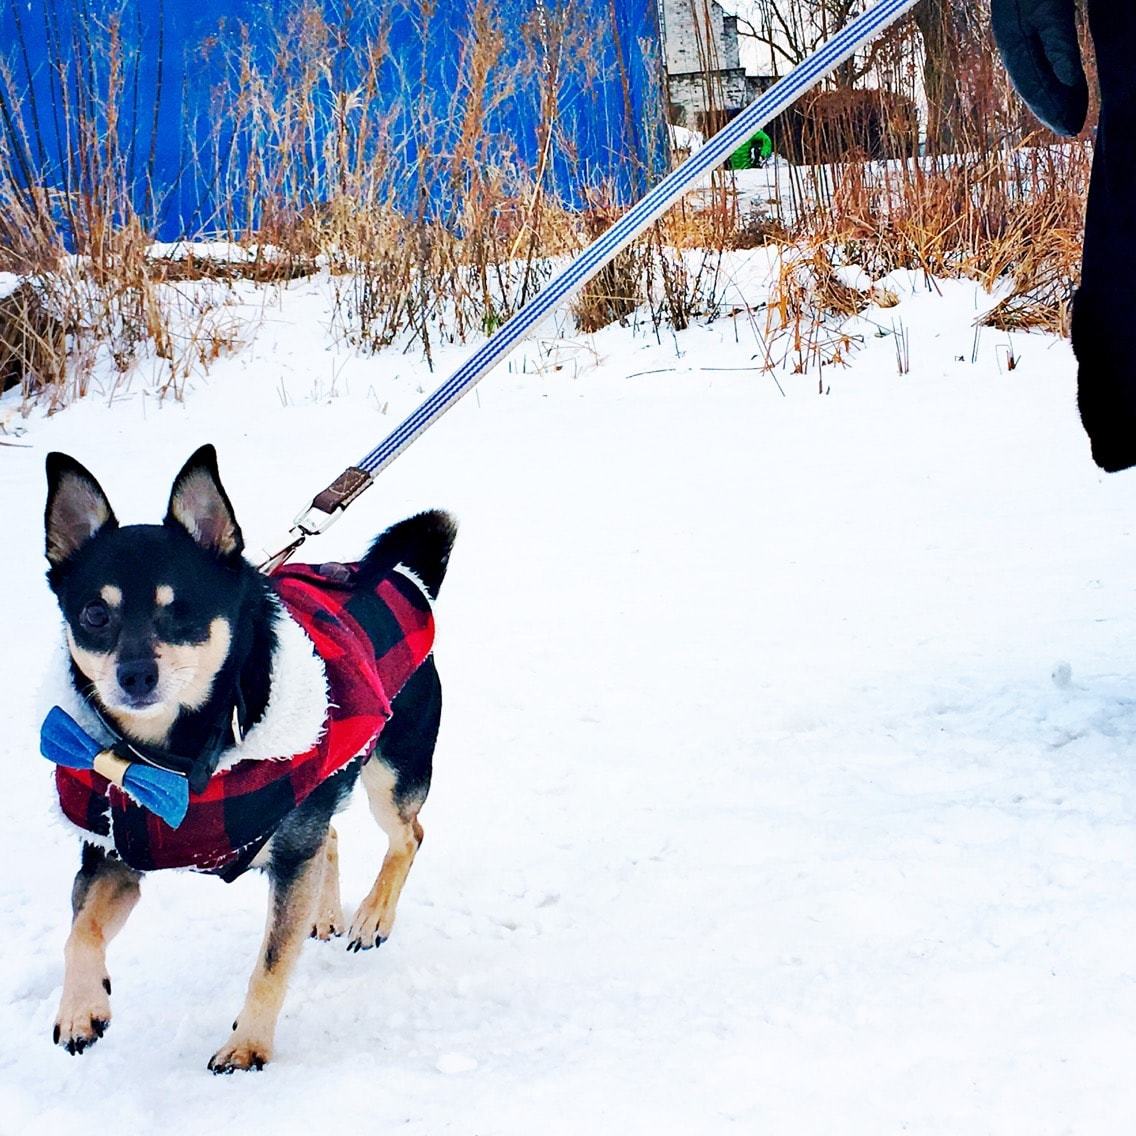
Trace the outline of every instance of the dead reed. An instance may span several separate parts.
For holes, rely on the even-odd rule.
[[[857,123],[855,115],[829,115],[815,128],[795,122],[797,145],[807,146],[810,135],[820,139],[813,151],[820,158],[843,152],[846,160],[791,169],[784,182],[785,191],[774,210],[789,231],[787,258],[805,271],[809,285],[787,290],[815,312],[826,310],[827,266],[856,265],[876,279],[898,268],[920,271],[929,277],[973,279],[1004,296],[984,318],[992,326],[1067,332],[1068,306],[1078,279],[1083,219],[1091,162],[1095,106],[1079,140],[1060,141],[1034,124],[1010,87],[991,40],[986,11],[959,7],[956,15],[966,24],[950,111],[938,106],[930,116],[954,144],[950,150],[865,163],[862,155],[881,137],[910,137],[909,105],[918,92],[902,77],[919,75],[919,42],[901,29],[896,53],[890,65],[903,99],[881,100],[878,119]],[[1083,42],[1090,78],[1094,67],[1090,41]],[[888,112],[899,116],[893,125],[886,121]]]

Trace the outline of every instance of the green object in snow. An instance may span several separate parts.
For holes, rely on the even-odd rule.
[[[728,163],[730,168],[734,170],[747,169],[758,167],[768,159],[772,152],[772,139],[763,131],[759,130],[755,134],[732,153]]]

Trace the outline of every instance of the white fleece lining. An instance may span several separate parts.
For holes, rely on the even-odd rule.
[[[394,570],[408,579],[418,588],[428,608],[433,611],[433,602],[430,593],[425,584],[415,571],[401,562],[396,565]]]
[[[276,623],[277,641],[271,661],[269,700],[263,716],[247,733],[242,743],[223,752],[216,771],[225,771],[244,760],[287,760],[312,748],[325,733],[330,701],[325,666],[302,627],[281,607]]]

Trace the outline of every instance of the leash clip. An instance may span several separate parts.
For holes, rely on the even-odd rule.
[[[327,531],[339,518],[348,506],[373,483],[373,476],[362,469],[352,466],[339,475],[331,484],[317,495],[309,506],[296,516],[283,546],[274,552],[265,552],[263,561],[258,565],[260,572],[270,574],[287,561],[309,536],[319,535]]]
[[[270,551],[267,547],[261,551],[261,558],[257,565],[258,571],[264,574],[269,575],[286,562],[305,541],[307,534],[301,533],[295,537],[291,534],[297,530],[289,530],[289,540],[275,551]]]

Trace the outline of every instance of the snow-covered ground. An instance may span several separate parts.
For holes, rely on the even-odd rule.
[[[381,950],[349,956],[340,942],[307,944],[279,1025],[276,1060],[264,1073],[213,1079],[204,1070],[239,1006],[263,925],[265,882],[156,874],[110,954],[115,1019],[105,1039],[79,1059],[51,1046],[77,844],[53,817],[49,768],[36,751],[38,678],[59,631],[42,564],[43,454],[64,448],[95,470],[124,521],[160,517],[173,473],[198,443],[213,440],[251,546],[271,541],[315,490],[370,448],[440,377],[406,354],[359,358],[327,347],[327,291],[318,279],[273,292],[247,345],[173,404],[134,384],[0,437],[3,513],[1,690],[5,717],[0,879],[0,1133],[392,1131],[467,1136],[648,1132],[1129,1134],[1136,1095],[1136,478],[1096,472],[1075,416],[1072,354],[1059,341],[972,329],[988,299],[970,285],[894,277],[900,306],[867,315],[910,334],[911,373],[899,376],[893,337],[872,334],[847,368],[775,381],[753,369],[756,340],[744,315],[661,339],[624,328],[531,344],[397,462],[333,532],[306,550],[317,560],[351,556],[382,526],[426,505],[454,509],[463,526],[439,607],[438,657],[447,699],[422,852],[409,879],[394,936]],[[365,894],[382,854],[378,832],[359,799],[339,823],[347,907]],[[439,356],[440,373],[463,355],[456,346]]]

